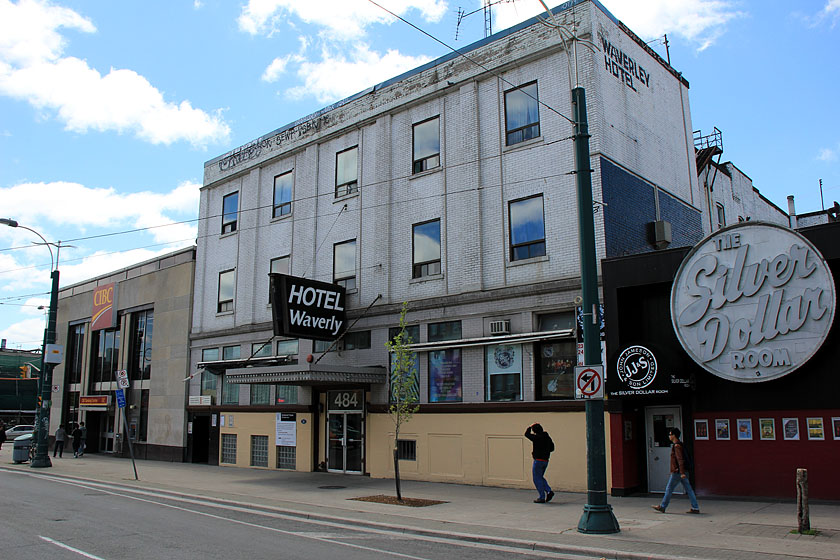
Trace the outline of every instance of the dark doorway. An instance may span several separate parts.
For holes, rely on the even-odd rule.
[[[98,453],[100,449],[100,430],[102,415],[109,414],[106,412],[88,412],[85,417],[85,426],[87,429],[87,433],[85,443],[85,453]]]
[[[210,415],[205,416],[194,416],[192,422],[192,433],[190,437],[191,463],[208,463],[209,453],[210,425]]]

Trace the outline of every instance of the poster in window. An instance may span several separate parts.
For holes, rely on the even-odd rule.
[[[824,432],[823,417],[810,417],[806,419],[808,428],[808,440],[824,440]]]
[[[752,429],[752,423],[751,419],[737,419],[737,440],[753,440]]]
[[[539,384],[540,398],[546,399],[567,398],[574,398],[574,369],[577,359],[575,345],[573,341],[540,344],[538,348],[539,356]]]
[[[418,403],[420,398],[419,385],[418,358],[416,353],[411,353],[411,365],[409,371],[405,374],[408,378],[408,383],[405,384],[406,393],[401,400],[413,399],[413,402]],[[398,402],[396,391],[398,386],[397,382],[398,380],[395,374],[396,354],[390,353],[390,402]]]
[[[716,440],[730,440],[730,426],[729,419],[715,419]]]
[[[704,419],[694,419],[694,436],[695,440],[709,440],[708,427],[708,420]]]
[[[518,345],[499,345],[487,346],[485,350],[486,368],[488,378],[487,389],[487,398],[491,401],[508,401],[521,400],[522,346]]]
[[[461,350],[457,348],[429,352],[429,402],[462,402],[462,375]]]
[[[799,427],[798,418],[783,418],[782,420],[783,436],[784,440],[799,440]]]
[[[771,418],[759,418],[759,424],[760,440],[775,440],[775,419]]]
[[[831,421],[832,423],[832,431],[834,440],[840,440],[840,417],[832,417]]]

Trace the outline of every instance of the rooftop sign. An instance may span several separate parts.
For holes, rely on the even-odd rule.
[[[746,222],[719,230],[706,238],[690,251],[678,270],[671,292],[671,319],[678,339],[685,350],[699,365],[714,375],[737,382],[759,382],[779,378],[797,369],[813,356],[824,342],[833,323],[836,302],[833,277],[822,255],[806,238],[788,228],[768,223]]]
[[[270,297],[275,335],[318,340],[335,340],[346,327],[345,298],[345,288],[338,285],[281,274],[271,273],[270,278]]]

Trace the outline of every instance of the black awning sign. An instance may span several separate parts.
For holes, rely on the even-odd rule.
[[[275,335],[328,341],[336,339],[346,327],[345,296],[345,288],[338,285],[280,274],[272,273],[270,277],[270,299],[272,306],[273,322]]]

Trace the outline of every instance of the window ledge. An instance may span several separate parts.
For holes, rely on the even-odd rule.
[[[232,310],[230,311],[216,312],[216,316],[219,317],[223,316],[234,315],[235,311],[236,310]]]
[[[546,262],[550,260],[548,255],[544,255],[544,256],[528,258],[529,259],[522,259],[506,263],[506,267],[509,268],[542,262]]]
[[[277,222],[291,218],[293,213],[289,211],[289,213],[279,216],[271,218],[270,222]]]
[[[419,172],[413,174],[408,177],[410,181],[414,179],[431,175],[441,172],[443,169],[443,165],[438,165],[437,167]]]
[[[541,136],[520,142],[509,146],[507,144],[503,145],[502,152],[505,153],[532,146],[538,144],[544,144],[544,139],[542,135]],[[504,143],[504,138],[502,140]]]
[[[339,196],[335,196],[333,200],[333,204],[343,202],[346,200],[354,197],[358,197],[360,193],[360,190],[359,190],[354,191],[354,192]]]
[[[220,239],[229,237],[237,235],[239,230],[237,228],[237,230],[230,232],[225,233],[221,233],[219,237]]]
[[[413,278],[410,280],[410,284],[414,284],[423,283],[429,281],[441,280],[444,278],[444,274],[443,273],[439,274],[431,275],[418,278]]]

